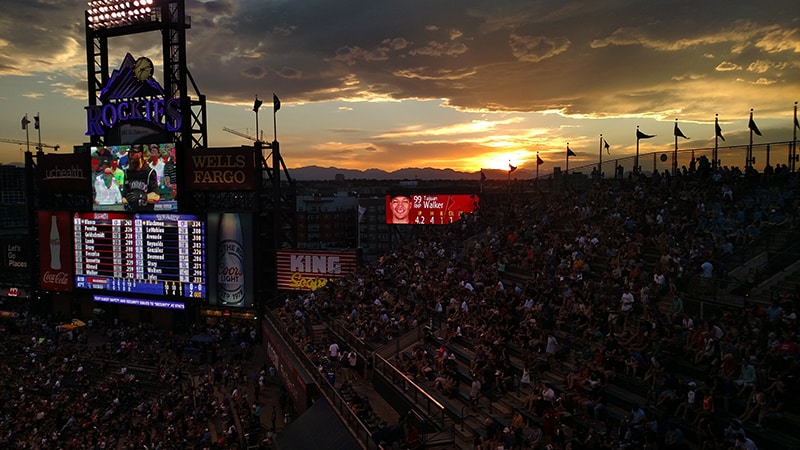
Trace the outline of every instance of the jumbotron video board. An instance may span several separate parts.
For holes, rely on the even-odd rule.
[[[177,212],[177,171],[176,150],[174,144],[136,144],[130,145],[91,147],[93,211],[160,212]]]
[[[478,195],[464,194],[420,194],[394,193],[386,196],[386,224],[432,225],[444,225],[451,224],[459,220],[466,214],[473,214],[478,207],[479,199]]]
[[[97,213],[76,213],[73,219],[75,263],[75,287],[79,289],[103,290],[124,293],[193,298],[206,298],[205,241],[205,224],[199,216],[180,214],[149,214]]]

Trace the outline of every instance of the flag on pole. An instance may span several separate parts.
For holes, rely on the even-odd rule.
[[[259,110],[259,109],[263,103],[262,99],[261,101],[256,95],[256,97],[254,102],[253,111],[257,113]]]
[[[762,136],[762,134],[755,123],[753,119],[751,114],[748,125],[748,128],[754,133],[759,136]]]
[[[537,153],[537,165],[542,165],[544,162]]]
[[[800,128],[800,123],[796,114],[796,112],[795,110],[794,125],[796,128]]]
[[[569,147],[567,144],[567,157],[572,156],[577,156]]]
[[[279,109],[280,111],[281,103],[279,99],[278,96],[273,93],[273,108],[274,112],[277,112]]]
[[[21,125],[23,130],[27,130],[28,129],[28,125],[30,122],[31,121],[27,118],[27,114],[22,118],[21,123]]]
[[[485,181],[487,177],[486,176],[483,170],[481,168],[480,173],[480,178],[481,182]]]
[[[34,116],[34,128],[36,129],[40,129],[40,119],[38,114],[38,112],[36,116]]]
[[[676,121],[674,128],[674,136],[677,137],[681,137],[685,139],[689,139],[689,137],[685,136],[681,130],[680,130],[678,125]]]
[[[610,146],[608,142],[603,138],[603,145],[609,155],[610,155]]]
[[[716,123],[715,121],[715,132],[716,136],[725,141],[725,139],[722,133],[722,131],[720,126],[717,121]]]
[[[509,163],[509,173],[510,173],[514,172],[517,168],[518,167],[514,166]]]
[[[647,139],[655,137],[657,135],[648,135],[644,133],[637,129],[636,134],[636,136],[637,140],[642,139]]]

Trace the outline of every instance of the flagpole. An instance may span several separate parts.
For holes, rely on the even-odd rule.
[[[508,163],[509,167],[508,172],[507,187],[507,191],[510,198],[511,192],[510,178],[511,170],[511,164],[509,159]]]
[[[40,118],[40,114],[38,111],[35,117],[35,128],[37,129],[38,139],[38,147],[37,147],[39,151],[43,151],[42,143],[41,138],[41,129]]]
[[[24,117],[25,128],[26,134],[26,148],[27,152],[30,152],[29,128],[29,122],[27,118],[27,112]]]
[[[598,173],[598,178],[602,178],[602,161],[603,141],[603,136],[604,135],[600,134],[599,143],[599,152]]]
[[[638,173],[639,150],[639,140],[640,142],[639,133],[639,127],[637,124],[637,130],[636,137],[637,135],[636,144],[636,149],[634,163],[633,171],[634,173]]]
[[[569,151],[570,151],[569,147],[569,143],[567,141],[567,145],[566,164],[566,174],[569,175]]]
[[[797,158],[797,136],[798,120],[797,113],[798,103],[797,100],[794,104],[794,114],[793,131],[793,135],[791,161],[790,167],[792,172],[796,171],[795,170]]]
[[[275,93],[273,93],[273,123],[274,137],[274,141],[277,141],[277,126],[276,115],[277,111],[279,108],[279,102],[276,102],[277,97]]]
[[[719,129],[718,120],[718,112],[715,116],[715,143],[712,155],[712,169],[717,169],[718,150],[718,146],[719,134],[717,131]]]
[[[537,155],[536,174],[536,180],[535,187],[538,183],[539,175],[539,166],[540,166],[539,162],[540,160],[539,153],[537,150]]]
[[[750,112],[750,120],[748,125],[749,131],[749,145],[746,154],[746,159],[745,170],[751,167],[753,140],[753,129],[750,125],[753,121],[753,110],[751,107]]]
[[[256,130],[255,136],[258,141],[261,141],[261,138],[259,128],[259,112],[258,97],[257,95],[255,96],[254,109],[253,107],[255,114],[255,132]]]
[[[673,173],[677,175],[678,167],[678,137],[677,132],[674,132],[674,140],[675,140],[674,144],[673,163],[672,161],[673,169]],[[677,129],[677,124],[678,120],[676,117],[675,122],[675,126]]]

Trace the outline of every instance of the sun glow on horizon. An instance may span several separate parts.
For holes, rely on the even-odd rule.
[[[472,168],[476,171],[481,169],[508,170],[509,164],[518,167],[527,163],[531,158],[529,151],[522,149],[517,150],[500,152],[481,155],[471,158],[465,159],[464,165]]]

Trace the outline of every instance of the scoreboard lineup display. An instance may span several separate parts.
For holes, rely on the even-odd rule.
[[[81,213],[74,216],[73,223],[75,246],[75,288],[104,290],[124,293],[201,298],[206,298],[205,261],[205,225],[199,217],[190,215],[168,214]]]

